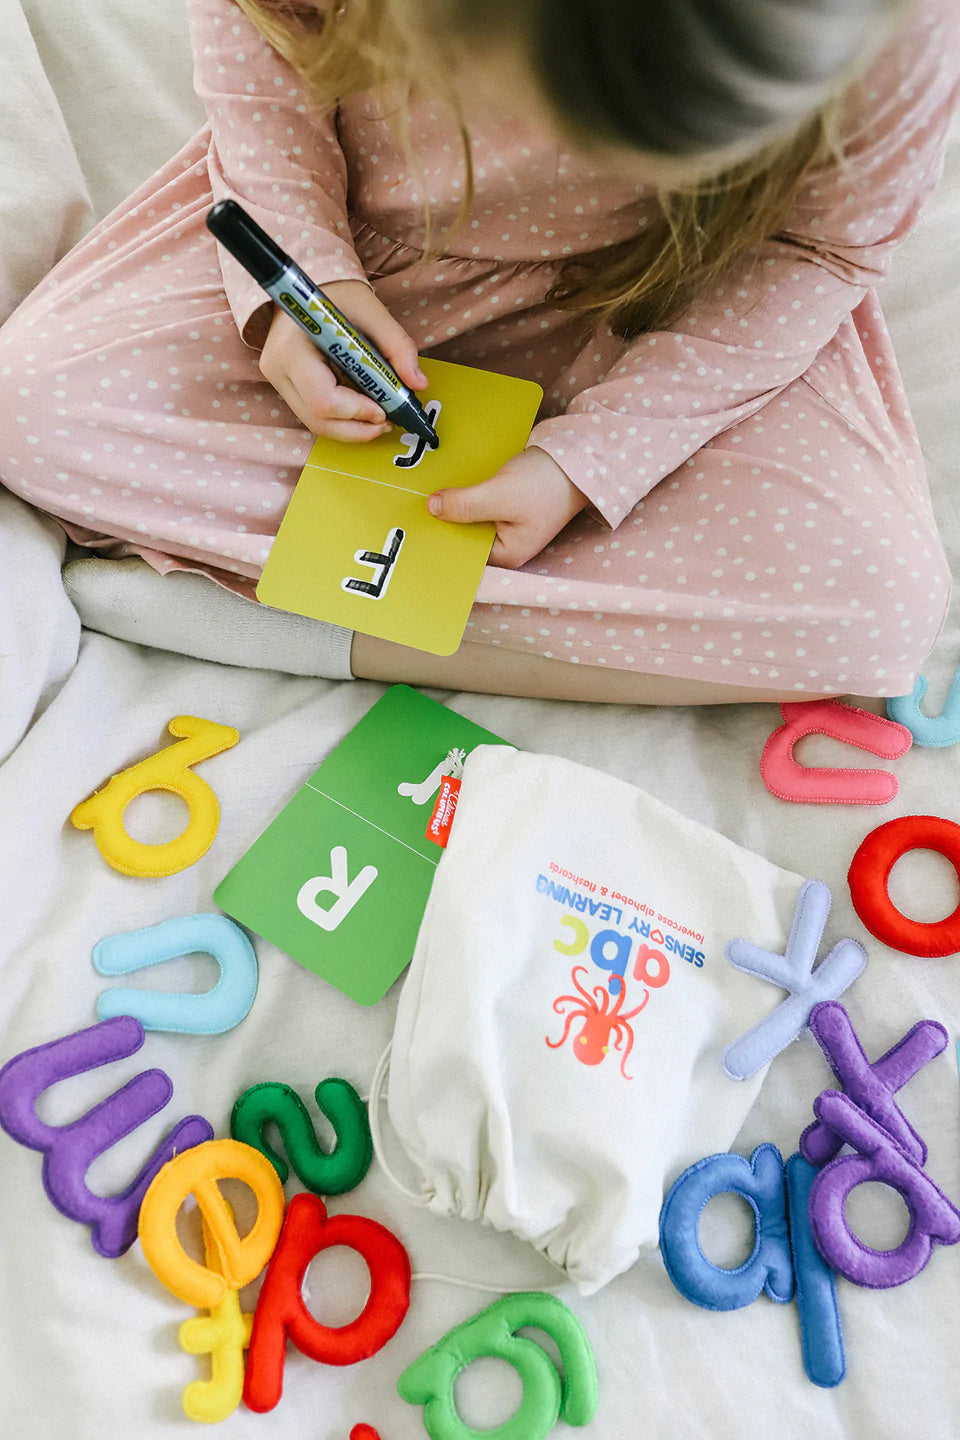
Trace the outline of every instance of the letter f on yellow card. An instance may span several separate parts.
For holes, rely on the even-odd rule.
[[[307,615],[435,654],[451,654],[458,648],[495,534],[493,523],[457,525],[430,516],[424,499],[437,488],[472,485],[492,477],[507,460],[523,449],[542,397],[540,386],[528,381],[435,360],[422,361],[430,389],[420,398],[441,440],[436,452],[396,428],[372,443],[352,445],[317,437],[287,510],[257,588],[258,599],[269,606]]]

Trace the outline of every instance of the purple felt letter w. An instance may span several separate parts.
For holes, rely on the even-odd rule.
[[[43,1183],[50,1200],[65,1216],[92,1227],[92,1246],[105,1258],[117,1258],[136,1240],[140,1203],[154,1176],[173,1155],[213,1138],[212,1126],[199,1115],[183,1118],[158,1146],[133,1182],[120,1194],[107,1197],[96,1196],[85,1183],[85,1174],[94,1159],[165,1107],[174,1090],[169,1077],[159,1069],[144,1071],[70,1124],[51,1127],[36,1116],[35,1105],[42,1092],[55,1083],[136,1053],[144,1042],[144,1029],[137,1019],[121,1015],[17,1055],[0,1070],[0,1126],[24,1146],[43,1152]]]

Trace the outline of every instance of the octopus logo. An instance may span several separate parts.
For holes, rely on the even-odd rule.
[[[577,977],[589,974],[585,966],[575,966],[571,973],[571,980],[578,994],[558,997],[552,1005],[556,1013],[565,1015],[564,1031],[559,1041],[545,1040],[549,1048],[558,1048],[565,1043],[575,1020],[582,1019],[583,1023],[573,1042],[573,1053],[580,1062],[587,1065],[598,1065],[609,1052],[611,1032],[615,1037],[613,1047],[618,1053],[627,1041],[620,1065],[621,1074],[628,1080],[634,1078],[626,1073],[625,1065],[633,1046],[634,1036],[629,1021],[643,1010],[649,998],[649,990],[645,989],[641,1004],[624,1014],[621,1010],[626,997],[626,988],[622,984],[612,1007],[610,991],[604,986],[593,986],[592,994],[583,988]],[[568,1004],[575,1008],[567,1011]]]

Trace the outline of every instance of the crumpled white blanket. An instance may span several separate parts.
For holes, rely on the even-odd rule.
[[[197,662],[83,634],[60,585],[58,532],[7,495],[0,495],[0,1059],[92,1023],[103,980],[91,968],[90,949],[104,935],[207,908],[219,877],[382,691],[377,685],[325,683]],[[882,1295],[840,1284],[850,1374],[838,1391],[816,1391],[803,1377],[794,1308],[761,1301],[734,1315],[700,1311],[677,1296],[654,1253],[589,1301],[565,1291],[594,1343],[601,1404],[584,1440],[852,1440],[899,1440],[909,1430],[934,1440],[960,1435],[960,1383],[954,1327],[960,1252],[939,1250],[917,1281]],[[872,1058],[925,1015],[960,1033],[960,959],[916,961],[869,941],[849,907],[844,872],[863,834],[893,814],[938,813],[960,821],[960,751],[913,751],[896,764],[901,794],[884,810],[787,806],[765,792],[759,778],[759,750],[777,718],[761,706],[670,713],[457,695],[440,698],[521,748],[561,755],[627,780],[775,863],[831,885],[837,931],[867,942],[869,972],[849,994],[850,1014]],[[0,273],[11,305],[79,233],[172,153],[200,119],[190,85],[182,0],[155,7],[133,0],[0,0],[0,159]],[[184,1307],[160,1289],[136,1248],[113,1263],[94,1254],[86,1231],[55,1212],[41,1189],[39,1156],[0,1136],[0,1429],[13,1440],[44,1436],[82,1440],[171,1440],[188,1432],[178,1392],[203,1371],[175,1342]],[[166,1111],[95,1164],[89,1179],[106,1192],[126,1183],[173,1119],[198,1110],[224,1135],[234,1098],[256,1080],[285,1079],[306,1099],[324,1076],[341,1073],[365,1091],[392,1029],[397,994],[364,1011],[260,941],[261,988],[250,1016],[231,1034],[207,1039],[151,1034],[139,1056],[51,1091],[40,1107],[48,1122],[68,1121],[140,1070],[157,1064],[172,1076],[176,1095]],[[117,769],[157,749],[172,715],[191,711],[238,726],[242,742],[201,767],[222,800],[221,833],[195,868],[163,881],[135,881],[107,869],[90,837],[65,826],[70,807]],[[952,147],[945,185],[887,287],[885,302],[932,476],[936,508],[955,567],[960,556],[957,235],[960,224],[960,147]],[[268,1420],[239,1410],[221,1429],[228,1438],[270,1434],[273,1440],[345,1440],[360,1419],[378,1426],[384,1440],[424,1440],[420,1413],[396,1397],[395,1378],[422,1350],[493,1297],[420,1279],[406,1323],[381,1354],[353,1369],[333,1372],[289,1352],[283,1399]],[[376,1165],[357,1192],[330,1204],[381,1219],[405,1241],[416,1269],[535,1288],[556,1278],[528,1246],[477,1225],[423,1213],[398,1196]],[[829,1073],[813,1043],[799,1042],[774,1063],[735,1144],[742,1152],[767,1139],[789,1154]],[[901,1103],[930,1148],[929,1172],[955,1202],[960,1200],[960,1128],[955,1057],[949,1050],[907,1086]],[[929,920],[955,907],[958,885],[946,864],[916,854],[897,867],[893,895],[912,914]],[[333,1324],[350,1320],[363,1299],[362,1265],[333,1253],[309,1274],[318,1314]],[[497,1424],[519,1399],[513,1373],[483,1361],[457,1387],[472,1425]],[[735,1262],[746,1235],[739,1206],[716,1200],[704,1213],[703,1241],[715,1259]],[[960,657],[956,609],[927,671],[935,711]],[[144,796],[130,822],[145,839],[171,834],[177,803]],[[213,983],[213,962],[177,962],[136,982],[161,988]],[[896,1243],[888,1196],[871,1212],[859,1195],[857,1216],[878,1243]],[[804,760],[835,764],[841,747],[811,739]]]

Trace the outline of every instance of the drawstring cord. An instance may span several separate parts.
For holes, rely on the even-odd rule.
[[[421,1208],[428,1206],[428,1199],[403,1184],[385,1160],[380,1115],[384,1087],[389,1070],[392,1045],[392,1039],[387,1045],[378,1062],[372,1078],[368,1103],[368,1111],[372,1143],[376,1158],[391,1184],[412,1203]],[[438,1272],[413,1272],[411,1280],[436,1281],[471,1290],[498,1295],[503,1295],[525,1290],[533,1290],[549,1293],[559,1293],[571,1282],[549,1286],[535,1284],[528,1286],[516,1285],[496,1286]]]
[[[414,1204],[421,1208],[426,1207],[429,1203],[427,1199],[403,1184],[395,1174],[385,1159],[380,1120],[380,1112],[383,1088],[389,1069],[392,1044],[392,1039],[387,1045],[376,1067],[371,1085],[368,1107],[369,1122],[374,1153],[388,1179],[398,1191]]]

